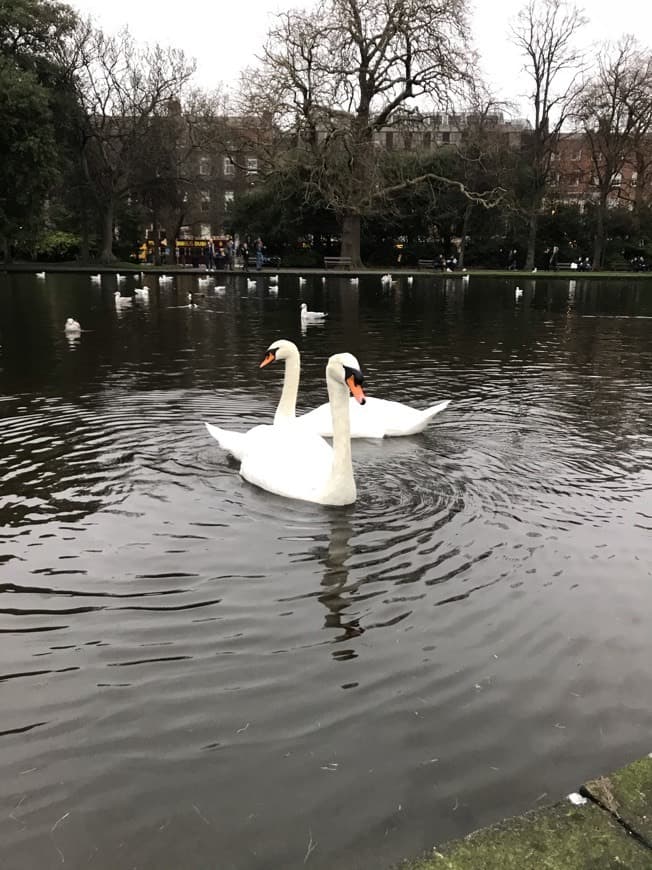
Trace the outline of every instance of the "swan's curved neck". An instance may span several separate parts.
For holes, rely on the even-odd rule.
[[[289,355],[285,360],[285,369],[283,387],[281,395],[274,419],[274,425],[295,420],[296,414],[296,405],[300,376],[300,358],[298,353]]]
[[[330,377],[327,372],[327,386],[332,419],[333,435],[333,459],[329,484],[329,491],[335,492],[345,500],[354,501],[356,490],[352,464],[349,406],[349,391],[346,385]]]

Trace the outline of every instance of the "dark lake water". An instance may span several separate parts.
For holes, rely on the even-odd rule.
[[[300,294],[297,277],[281,277],[278,296],[270,295],[266,277],[249,290],[244,278],[227,277],[193,309],[179,307],[198,279],[188,274],[160,286],[149,277],[149,303],[115,310],[113,276],[96,285],[85,275],[0,275],[0,865],[3,870],[61,868],[266,870],[383,868],[435,844],[573,791],[582,780],[650,752],[652,661],[652,282],[522,281],[523,299],[515,301],[513,281],[417,278],[383,293],[379,280],[310,279]],[[405,439],[353,442],[358,502],[339,510],[278,498],[248,485],[204,429],[203,420],[240,430],[272,417],[281,386],[282,367],[257,368],[269,343],[280,336],[297,341],[303,353],[301,410],[325,401],[324,363],[329,354],[344,350],[359,356],[368,393],[421,407],[450,397],[451,405],[423,434]],[[330,316],[301,335],[298,311],[301,298]],[[89,331],[69,344],[62,329],[69,315]]]

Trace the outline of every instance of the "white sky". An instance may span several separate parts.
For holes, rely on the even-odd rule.
[[[67,0],[84,15],[90,14],[106,31],[114,31],[127,24],[134,37],[139,41],[174,45],[198,60],[197,83],[209,90],[223,83],[236,88],[241,69],[255,62],[275,13],[282,10],[310,5],[310,0],[244,0],[227,4],[218,0],[193,0],[184,4],[176,0],[159,0],[154,4],[128,0]],[[522,96],[527,92],[527,84],[521,71],[523,62],[509,40],[509,25],[525,0],[471,0],[473,6],[472,23],[476,47],[479,51],[485,75],[499,97],[523,104]],[[609,39],[616,40],[623,33],[634,32],[645,45],[647,35],[652,33],[652,3],[646,0],[585,0],[583,5],[589,21],[584,38],[587,44]]]

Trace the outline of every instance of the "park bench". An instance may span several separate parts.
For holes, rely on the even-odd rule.
[[[435,259],[418,259],[418,269],[435,269]]]
[[[325,268],[345,268],[350,269],[351,265],[351,257],[331,256],[327,257],[324,257],[324,264]]]

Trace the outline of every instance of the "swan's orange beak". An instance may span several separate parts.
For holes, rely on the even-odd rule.
[[[365,395],[363,389],[361,385],[356,383],[354,375],[352,373],[346,380],[347,385],[352,395],[360,405],[365,404],[366,400]]]
[[[265,356],[261,363],[260,362],[259,368],[262,368],[275,361],[275,353],[270,351],[265,355]]]

